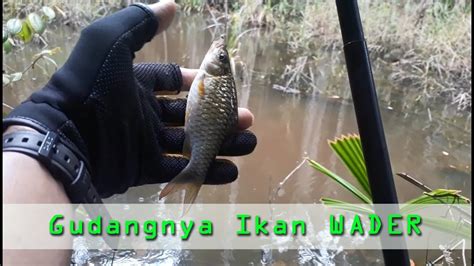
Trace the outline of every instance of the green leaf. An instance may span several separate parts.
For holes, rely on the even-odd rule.
[[[8,35],[9,35],[7,30],[3,29],[3,43],[5,43],[8,39]]]
[[[46,27],[46,25],[38,14],[34,13],[32,13],[28,15],[26,20],[31,29],[36,33],[40,34],[40,35],[45,31]]]
[[[343,135],[341,138],[337,138],[333,141],[329,141],[329,145],[338,156],[339,158],[356,179],[361,187],[362,187],[365,193],[371,197],[371,194],[366,167],[361,146],[360,137],[356,135],[352,135],[346,136]]]
[[[41,9],[42,13],[47,17],[50,22],[54,19],[56,15],[53,9],[47,6],[43,6]]]
[[[10,53],[13,47],[13,46],[12,42],[9,37],[4,43],[3,41],[3,50],[6,54]]]
[[[355,196],[364,202],[364,203],[371,204],[372,202],[371,198],[369,196],[358,189],[350,183],[344,179],[340,177],[331,171],[327,169],[323,166],[313,160],[307,159],[307,162],[308,160],[310,166],[329,177],[341,185],[349,191]]]
[[[6,26],[7,31],[14,35],[15,35],[21,32],[23,25],[22,26],[22,21],[19,19],[14,18],[7,21]]]
[[[325,205],[329,207],[352,212],[362,214],[373,214],[374,212],[371,208],[367,207],[362,206],[364,205],[358,204],[353,204],[346,202],[334,199],[328,198],[321,198],[321,202]]]
[[[20,32],[17,35],[22,41],[26,43],[30,42],[33,36],[33,31],[30,27],[27,22],[24,21],[22,24],[22,28]]]
[[[414,211],[423,208],[423,204],[469,204],[470,200],[464,196],[460,195],[460,191],[456,190],[442,189],[437,189],[430,192],[424,192],[423,195],[408,201],[405,204],[407,205],[402,206],[400,210],[403,213],[413,212]]]
[[[467,239],[471,239],[471,230],[469,226],[469,225],[456,221],[450,220],[443,218],[439,218],[423,217],[423,219],[422,224],[435,229],[455,235],[463,237]]]

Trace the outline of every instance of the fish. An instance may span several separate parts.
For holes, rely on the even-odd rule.
[[[188,93],[184,128],[185,136],[183,148],[183,155],[189,159],[187,166],[175,177],[170,181],[160,193],[160,199],[176,192],[185,190],[184,204],[188,210],[194,202],[210,168],[227,136],[236,130],[238,121],[238,110],[237,93],[229,55],[226,48],[225,37],[223,35],[213,41],[202,62]]]

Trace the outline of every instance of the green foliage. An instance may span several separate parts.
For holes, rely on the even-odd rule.
[[[55,14],[54,10],[44,5],[37,13],[33,12],[27,15],[25,19],[12,18],[8,20],[6,24],[3,28],[3,52],[7,54],[11,52],[13,47],[15,46],[15,40],[21,41],[23,43],[29,43],[33,39],[35,35],[39,36],[45,32],[47,24],[52,22],[56,15]]]
[[[352,174],[357,182],[358,186],[363,187],[362,191],[345,179],[339,176],[313,160],[307,159],[309,165],[321,173],[327,176],[336,182],[365,204],[372,204],[372,201],[365,162],[363,155],[360,137],[356,135],[343,136],[345,135],[329,142],[330,147],[338,156],[340,160]],[[422,195],[406,202],[399,211],[403,214],[407,214],[423,208],[423,205],[434,204],[470,204],[470,200],[464,196],[460,195],[460,191],[447,189],[436,189],[430,192],[426,192]],[[422,223],[433,228],[465,237],[470,238],[470,232],[466,225],[451,220],[438,218],[424,217]],[[342,201],[336,199],[326,198],[322,198],[321,202],[328,206],[339,209],[353,212],[366,214],[373,213],[371,208]]]
[[[401,209],[402,212],[407,212],[414,211],[420,208],[424,204],[469,204],[470,200],[459,193],[461,192],[457,190],[441,189],[436,189],[431,192],[424,192],[423,195],[408,201],[405,204]]]
[[[12,40],[10,40],[7,36],[7,38],[3,43],[3,52],[7,54],[11,52],[13,48]]]
[[[370,54],[373,61],[390,73],[383,78],[393,85],[386,89],[382,89],[381,98],[385,103],[403,110],[426,109],[435,104],[443,104],[448,108],[456,108],[456,116],[466,116],[471,108],[471,1],[438,0],[434,1],[378,1],[360,1],[359,7]],[[319,69],[320,60],[330,52],[340,53],[342,46],[339,23],[334,1],[320,0],[293,1],[289,0],[270,0],[260,1],[242,0],[232,1],[228,0],[229,14],[237,25],[234,37],[239,35],[251,28],[262,28],[274,30],[274,39],[287,45],[290,52],[302,56],[308,56],[305,69]],[[216,10],[223,13],[225,1],[203,0],[182,0],[178,1],[186,12],[206,12],[209,5],[215,17]],[[340,89],[328,88],[322,90],[313,85],[315,81],[313,77],[305,79],[309,73],[300,72],[295,80],[301,80],[301,84],[292,87],[300,92],[311,94],[315,90],[320,93],[334,95],[343,95]],[[403,101],[393,101],[392,95],[403,95]],[[442,116],[440,113],[433,116]],[[288,78],[282,75],[282,79]]]
[[[20,19],[14,18],[9,20],[8,20],[6,24],[6,28],[9,33],[13,35],[15,35],[21,32],[22,28],[22,22]]]
[[[55,12],[51,7],[44,6],[34,12],[30,12],[24,19],[14,18],[9,19],[3,27],[3,53],[8,54],[14,51],[14,48],[22,47],[32,41],[36,37],[45,43],[45,41],[40,36],[45,33],[47,24],[51,23],[56,16]],[[50,50],[46,50],[34,56],[32,63],[23,70],[21,71],[14,71],[11,73],[7,73],[4,69],[2,76],[3,89],[9,85],[22,79],[24,75],[28,70],[32,69],[39,60],[43,60],[54,65],[57,68],[56,62],[52,58],[48,57],[58,51],[58,47]],[[3,102],[3,106],[11,110],[11,106]],[[3,116],[5,116],[6,112],[3,112]]]
[[[21,30],[18,34],[14,35],[19,38],[22,42],[27,43],[28,43],[32,40],[34,32],[34,30],[30,28],[30,26],[27,21],[23,21],[22,24]]]
[[[46,22],[50,21],[48,20],[43,20],[43,18],[48,18],[45,16],[41,17],[37,14],[36,13],[32,13],[30,14],[29,14],[26,20],[27,25],[32,29],[32,31],[41,35],[44,32],[46,28]]]
[[[333,141],[329,141],[329,144],[333,151],[337,154],[340,159],[356,179],[363,189],[368,196],[371,197],[371,193],[368,179],[367,175],[367,171],[362,151],[362,145],[359,137],[355,135],[351,135],[347,136],[342,136],[342,138],[337,138]]]
[[[344,178],[340,177],[320,164],[313,160],[308,160],[310,166],[329,177],[333,180],[335,181],[347,190],[349,191],[363,202],[368,204],[372,203],[372,201],[368,195],[356,188],[356,187],[346,180]]]
[[[405,203],[408,204],[435,204],[439,203],[452,204],[469,204],[471,200],[461,195],[459,190],[440,189],[436,189],[431,192],[425,192],[420,196]]]
[[[3,41],[1,42],[5,42],[8,38],[8,31],[4,29],[3,30]]]
[[[346,202],[335,199],[329,198],[321,198],[321,202],[325,205],[328,206],[342,210],[350,211],[350,212],[366,214],[371,214],[375,212],[370,208],[370,207],[358,204],[350,204]]]
[[[41,52],[33,56],[33,60],[28,67],[27,67],[21,72],[17,72],[9,74],[5,73],[3,73],[3,87],[5,87],[10,84],[14,82],[18,81],[22,79],[24,73],[33,68],[38,61],[42,60],[46,62],[47,63],[52,64],[57,70],[58,66],[54,60],[49,56],[51,56],[59,52],[61,48],[57,47],[55,48],[41,51]]]
[[[53,9],[47,6],[43,6],[41,9],[41,10],[44,15],[44,20],[45,18],[48,22],[52,22],[56,16],[56,14]]]

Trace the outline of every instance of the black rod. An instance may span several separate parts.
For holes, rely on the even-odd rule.
[[[359,132],[361,139],[373,201],[374,204],[398,204],[394,181],[378,103],[367,47],[364,36],[357,3],[357,0],[336,0],[336,3],[340,25],[344,47],[344,51],[347,69]],[[388,236],[381,235],[383,253],[385,265],[395,265],[400,266],[409,265],[409,258],[404,238],[391,238]],[[391,205],[390,212],[399,212],[398,205]],[[399,249],[384,249],[394,242]],[[387,209],[377,210],[376,206],[375,211],[379,213],[387,213]]]

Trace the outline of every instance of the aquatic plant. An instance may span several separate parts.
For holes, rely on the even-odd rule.
[[[56,15],[53,9],[47,6],[44,6],[39,9],[26,15],[24,19],[20,19],[16,17],[10,19],[4,23],[3,28],[3,52],[8,53],[12,51],[15,46],[19,46],[23,43],[28,43],[34,39],[32,38],[37,38],[47,45],[46,41],[40,36],[45,32],[47,24],[51,23],[55,19]]]
[[[113,1],[109,2],[101,1],[47,1],[17,1],[7,0],[3,2],[3,54],[15,53],[16,50],[22,50],[24,47],[38,44],[42,45],[41,50],[33,56],[30,63],[22,70],[14,69],[4,63],[2,72],[3,89],[22,79],[26,72],[36,67],[41,68],[45,68],[40,62],[53,65],[56,69],[58,67],[55,61],[51,56],[59,52],[61,47],[48,49],[47,35],[53,33],[47,29],[61,24],[76,28],[81,28],[86,26],[93,21],[130,4],[135,0],[125,1]],[[7,103],[3,102],[3,117],[14,107]]]
[[[3,26],[3,54],[7,54],[23,47],[29,43],[35,40],[44,44],[43,48],[46,48],[48,44],[42,36],[45,33],[47,25],[54,21],[56,14],[54,10],[47,6],[43,6],[25,15],[23,19],[18,18],[19,16],[9,19]],[[56,63],[50,56],[60,50],[58,48],[48,50],[44,50],[34,56],[33,61],[22,71],[13,70],[4,64],[8,69],[2,71],[3,88],[5,88],[12,83],[21,80],[25,73],[36,66],[40,59],[57,67]],[[3,101],[2,106],[9,110],[13,109],[13,107]],[[7,112],[2,112],[4,117]]]
[[[85,27],[93,21],[138,1],[134,0],[123,0],[101,1],[80,0],[76,1],[54,0],[40,0],[21,1],[7,0],[3,2],[3,11],[4,17],[24,17],[28,14],[45,6],[49,6],[57,15],[55,22],[78,29]]]
[[[314,160],[307,159],[308,164],[319,172],[325,175],[336,182],[348,191],[364,204],[373,204],[369,183],[365,161],[363,155],[361,141],[359,135],[348,135],[329,141],[330,148],[335,152],[340,160],[353,176],[357,182],[356,186],[325,167]],[[434,189],[406,202],[401,206],[400,211],[403,215],[419,209],[428,204],[470,204],[470,200],[460,194],[460,191],[448,189]],[[424,217],[423,223],[427,226],[450,233],[460,235],[468,239],[471,238],[470,230],[465,224],[445,218],[440,218]],[[324,197],[320,199],[322,203],[328,206],[358,213],[372,213],[372,209],[331,198]]]

